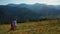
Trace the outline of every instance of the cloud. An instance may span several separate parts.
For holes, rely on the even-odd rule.
[[[60,0],[29,0],[25,3],[43,3],[53,5],[60,4]]]
[[[51,5],[60,5],[60,0],[0,0],[0,5],[3,4],[15,3],[16,4],[23,3],[32,4],[37,3],[41,3]]]

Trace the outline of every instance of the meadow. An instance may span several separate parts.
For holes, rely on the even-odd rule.
[[[60,34],[60,20],[44,20],[44,21],[32,22],[19,23],[18,22],[17,27],[15,31],[9,31],[10,29],[10,24],[4,24],[0,25],[0,34]]]

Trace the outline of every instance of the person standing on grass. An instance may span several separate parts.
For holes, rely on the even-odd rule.
[[[11,29],[9,30],[14,30],[14,25],[12,24],[14,24],[12,20],[11,22]]]
[[[12,19],[11,26],[11,30],[15,30],[16,28],[17,22],[15,18],[13,21]]]
[[[15,18],[13,21],[14,25],[14,29],[16,29],[17,21]]]

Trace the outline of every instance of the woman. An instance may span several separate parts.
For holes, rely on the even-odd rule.
[[[11,30],[14,30],[14,25],[12,24],[14,24],[12,20],[11,23]]]

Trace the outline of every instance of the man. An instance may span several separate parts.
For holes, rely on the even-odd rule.
[[[16,29],[17,21],[15,20],[17,19],[13,20],[14,25],[14,29]]]

